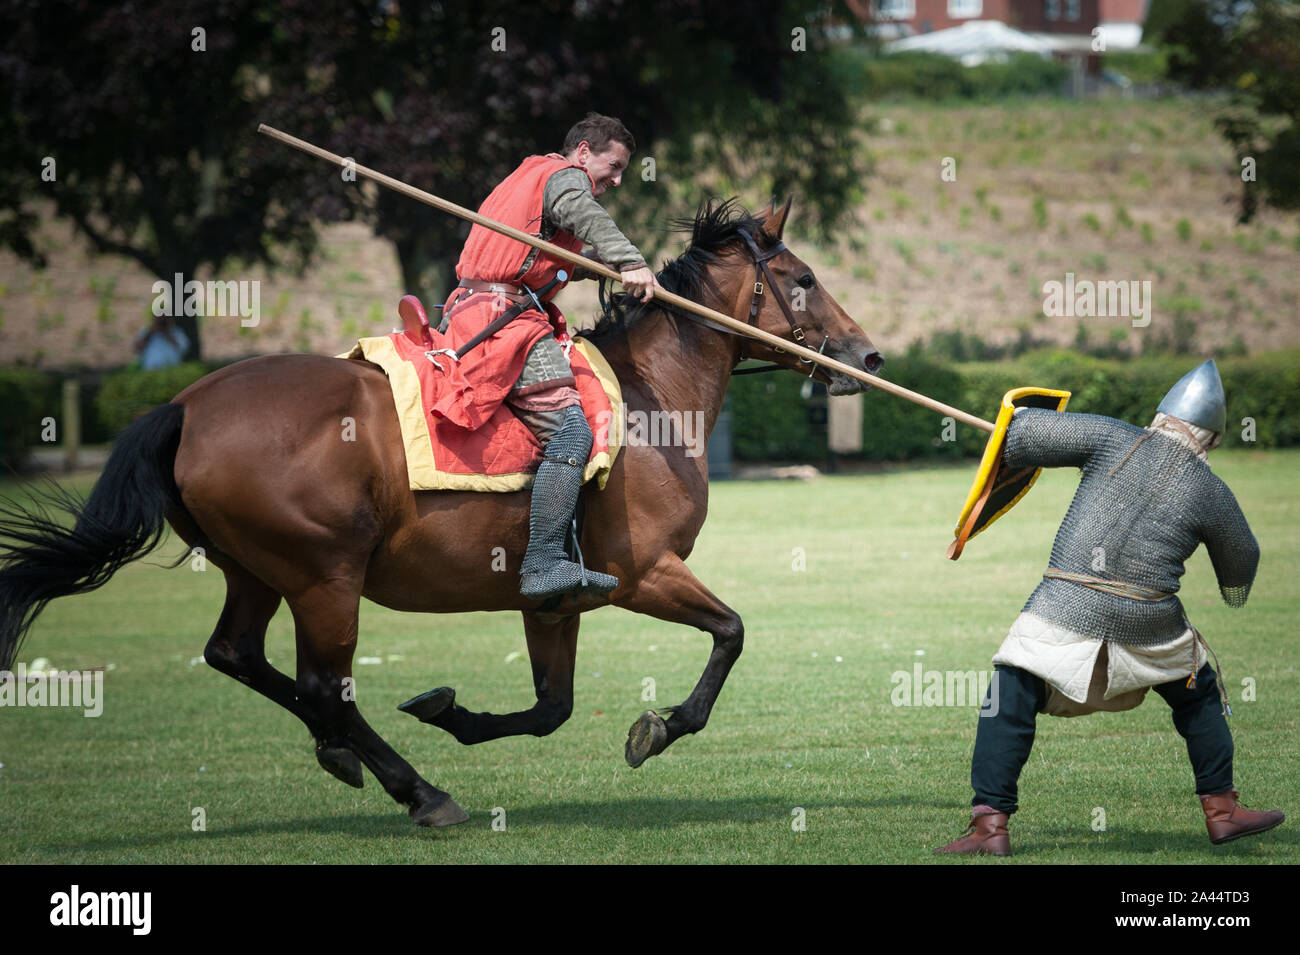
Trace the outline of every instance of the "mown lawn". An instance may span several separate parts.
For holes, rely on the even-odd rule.
[[[832,862],[972,864],[972,860],[936,860],[928,850],[961,833],[967,813],[969,760],[977,719],[973,706],[894,706],[892,674],[924,670],[988,670],[990,657],[1045,565],[1054,531],[1074,489],[1072,472],[1048,473],[1017,509],[950,563],[944,551],[972,467],[823,478],[811,483],[715,484],[710,516],[690,566],[747,621],[747,644],[707,728],[634,771],[624,765],[621,746],[652,679],[658,706],[680,702],[698,677],[710,649],[706,635],[612,609],[584,620],[573,719],[550,737],[513,739],[466,747],[394,709],[405,698],[445,682],[472,709],[506,712],[531,704],[531,681],[519,619],[512,614],[424,617],[364,605],[359,656],[380,660],[357,665],[358,699],[371,724],[434,783],[453,793],[472,821],[449,831],[418,831],[369,775],[364,791],[351,790],[318,769],[306,731],[289,713],[204,665],[200,655],[223,601],[220,573],[160,569],[179,542],[127,568],[100,592],[53,603],[37,623],[20,659],[46,658],[59,669],[108,664],[102,717],[62,708],[0,708],[0,863]],[[1021,812],[1012,820],[1013,859],[973,863],[1296,863],[1297,825],[1215,849],[1208,843],[1183,746],[1154,693],[1138,710],[1074,720],[1040,719],[1037,746],[1021,780]],[[1252,598],[1244,611],[1222,605],[1204,552],[1192,559],[1182,593],[1188,612],[1218,653],[1233,700],[1237,785],[1252,807],[1294,809],[1300,722],[1294,703],[1300,689],[1293,621],[1300,533],[1296,494],[1300,452],[1218,452],[1212,463],[1235,491],[1261,543],[1263,562]],[[293,667],[292,621],[283,607],[271,625],[268,654],[279,667]]]

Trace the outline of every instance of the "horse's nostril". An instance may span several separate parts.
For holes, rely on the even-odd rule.
[[[864,357],[864,366],[869,373],[876,374],[886,361],[879,352],[873,352]]]

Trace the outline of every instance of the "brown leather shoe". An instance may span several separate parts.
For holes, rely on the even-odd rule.
[[[1234,790],[1221,793],[1200,796],[1210,840],[1217,845],[1245,836],[1266,831],[1275,827],[1285,820],[1285,815],[1279,811],[1251,811],[1238,803],[1238,792]]]
[[[942,847],[933,850],[934,854],[957,854],[1011,856],[1007,824],[1008,814],[999,812],[987,805],[973,806],[970,824],[962,837]]]

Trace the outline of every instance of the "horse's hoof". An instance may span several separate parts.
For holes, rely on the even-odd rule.
[[[363,788],[362,764],[353,751],[344,747],[328,746],[318,743],[316,749],[316,755],[319,765],[334,777],[355,788]]]
[[[469,820],[469,815],[446,793],[441,793],[419,806],[410,809],[410,814],[415,824],[422,827],[446,827],[463,823]]]
[[[419,719],[423,722],[428,723],[441,714],[455,702],[455,690],[445,686],[434,689],[409,700],[399,705],[398,709]]]
[[[625,759],[632,768],[637,768],[649,758],[662,752],[668,744],[668,733],[663,719],[652,710],[647,710],[638,719],[629,730],[625,751]]]

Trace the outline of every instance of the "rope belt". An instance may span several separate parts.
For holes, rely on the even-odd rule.
[[[1229,702],[1219,662],[1213,649],[1199,632],[1188,623],[1188,627],[1193,632],[1192,665],[1193,672],[1186,683],[1187,689],[1196,689],[1196,670],[1195,666],[1197,654],[1196,649],[1198,644],[1204,647],[1209,657],[1213,657],[1214,662],[1213,669],[1216,675],[1222,714],[1226,717],[1233,715]]]
[[[1049,567],[1044,573],[1044,577],[1064,580],[1082,585],[1098,591],[1139,601],[1152,603],[1170,599],[1174,595],[1138,584],[1123,581],[1103,579],[1086,574],[1064,571]]]
[[[1064,571],[1049,567],[1043,577],[1069,581],[1101,592],[1142,602],[1155,603],[1172,598],[1173,594],[1129,582],[1103,579],[1080,573]],[[1204,647],[1208,657],[1213,657],[1222,711],[1225,716],[1232,715],[1217,656],[1202,635],[1184,619],[1185,626],[1192,631],[1192,669],[1186,687],[1194,690],[1196,686],[1196,663],[1198,646]]]

